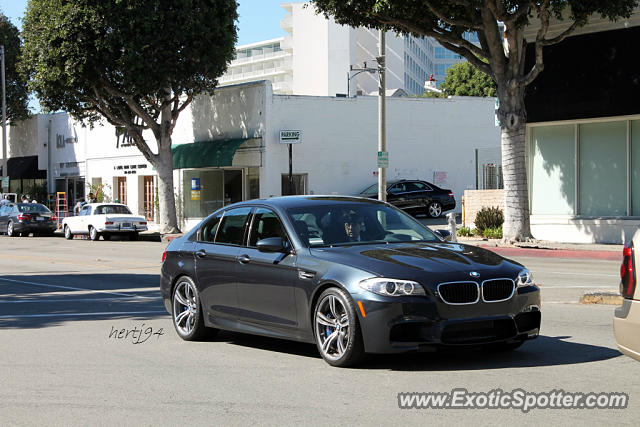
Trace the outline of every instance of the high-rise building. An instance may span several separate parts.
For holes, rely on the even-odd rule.
[[[354,28],[337,24],[334,20],[315,14],[313,7],[300,3],[282,3],[286,13],[280,25],[289,34],[284,37],[236,47],[236,57],[220,80],[221,86],[265,79],[272,81],[274,93],[285,94],[332,96],[349,92],[349,96],[377,93],[378,81],[377,72],[357,72],[364,68],[377,68],[375,58],[378,54],[378,31],[365,28]],[[455,63],[465,60],[461,56],[442,47],[434,38],[421,38],[393,33],[386,33],[386,88],[391,89],[403,89],[410,94],[423,94],[425,82],[432,73],[438,84],[444,80],[446,69]],[[470,35],[470,41],[475,42],[474,35]]]

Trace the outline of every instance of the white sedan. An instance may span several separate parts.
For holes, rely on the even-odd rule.
[[[130,240],[137,240],[139,232],[147,230],[147,221],[143,216],[133,215],[126,205],[115,203],[91,203],[83,206],[77,216],[67,217],[63,219],[62,226],[64,233],[66,239],[72,239],[75,234],[89,235],[91,240],[96,241],[102,236],[105,240],[109,240],[113,234],[125,234],[129,236]]]

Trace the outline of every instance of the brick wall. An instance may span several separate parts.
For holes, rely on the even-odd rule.
[[[475,219],[477,212],[481,210],[484,207],[498,207],[504,211],[504,189],[496,189],[494,190],[464,190],[464,223],[463,225],[472,229],[475,228]]]

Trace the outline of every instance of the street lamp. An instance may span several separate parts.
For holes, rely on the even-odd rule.
[[[374,73],[379,71],[379,69],[378,68],[368,67],[366,61],[364,63],[363,62],[364,66],[363,68],[359,68],[355,67],[351,64],[349,70],[347,73],[347,97],[350,97],[350,80],[360,74],[364,72]],[[351,75],[352,72],[355,72],[355,74]]]

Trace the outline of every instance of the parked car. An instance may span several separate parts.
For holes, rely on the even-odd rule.
[[[441,216],[441,213],[455,209],[456,203],[453,192],[448,189],[442,189],[428,182],[419,180],[399,180],[387,182],[387,201],[395,206],[412,214],[425,214],[433,218]],[[373,184],[361,192],[358,196],[363,197],[374,198],[378,198],[378,184]]]
[[[538,337],[541,317],[539,290],[525,266],[479,247],[446,242],[409,215],[387,203],[360,198],[337,196],[290,196],[236,203],[216,211],[185,235],[171,242],[163,254],[160,289],[166,309],[172,316],[176,332],[184,341],[196,340],[221,329],[315,343],[324,360],[335,366],[355,365],[364,353],[390,353],[446,346],[482,346],[497,350],[514,350],[526,340]]]
[[[636,266],[640,265],[637,253],[635,249],[640,243],[640,229],[635,234],[630,242],[626,243],[623,249],[623,258],[620,271],[621,277],[620,292],[623,297],[623,302],[621,306],[616,308],[614,318],[614,333],[619,350],[626,355],[640,361],[640,291],[638,290],[637,281]]]
[[[45,235],[49,236],[53,235],[57,227],[56,218],[50,210],[46,206],[36,203],[10,203],[1,205],[0,210],[0,231],[12,237],[19,236],[27,237],[31,232],[35,235]]]
[[[109,240],[113,234],[128,235],[131,240],[137,240],[139,232],[147,230],[147,221],[143,216],[133,215],[127,206],[119,203],[90,203],[83,206],[79,211],[78,216],[67,217],[63,219],[62,223],[65,239],[72,239],[74,235],[89,235],[91,240],[96,241],[102,236],[104,240]]]

